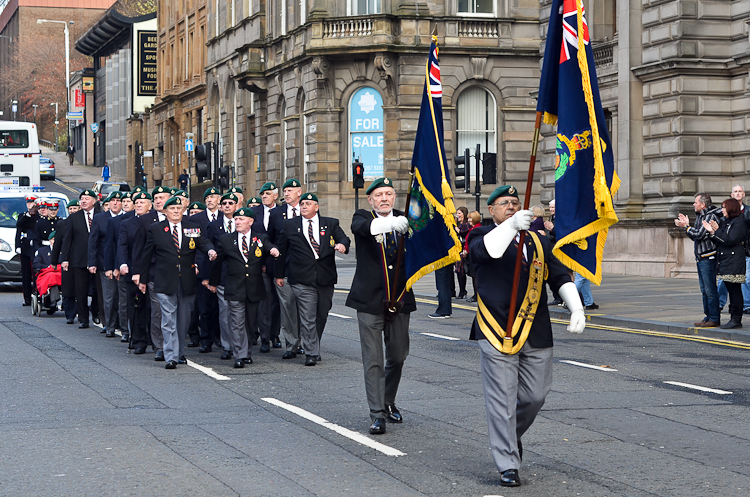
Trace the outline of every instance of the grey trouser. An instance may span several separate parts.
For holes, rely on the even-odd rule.
[[[280,287],[274,283],[279,298],[281,318],[281,330],[285,340],[287,351],[296,351],[300,344],[298,313],[296,298],[290,285],[287,278],[284,278],[284,286]]]
[[[151,312],[150,333],[154,351],[162,350],[164,347],[164,339],[161,328],[162,324],[162,316],[161,303],[154,289],[154,283],[152,282],[147,283],[149,297],[151,304]]]
[[[485,339],[480,339],[480,360],[492,456],[497,468],[501,472],[511,469],[519,469],[521,463],[518,447],[518,442],[531,425],[543,405],[552,383],[552,364],[553,348],[533,348],[527,342],[517,354],[507,355],[500,353]]]
[[[119,297],[117,283],[117,279],[108,279],[104,271],[99,271],[101,283],[103,304],[103,310],[107,327],[106,326],[106,331],[113,333],[117,328],[119,301]]]
[[[186,337],[194,302],[195,295],[184,295],[181,285],[178,285],[178,293],[169,295],[167,294],[156,294],[162,310],[161,311],[162,318],[161,327],[163,335],[163,348],[165,361],[176,361],[185,355]]]
[[[395,320],[387,324],[381,314],[370,314],[358,311],[357,313],[364,370],[366,393],[371,416],[373,420],[386,417],[385,404],[394,404],[402,373],[403,364],[409,352],[409,313],[398,314]],[[383,341],[385,345],[385,359],[383,349]]]
[[[230,324],[230,316],[228,302],[224,297],[224,286],[217,286],[216,294],[218,298],[219,316],[220,340],[224,351],[232,351],[232,330]]]
[[[124,276],[117,280],[118,298],[118,307],[119,325],[119,329],[129,333],[128,308],[128,290],[126,278]]]
[[[251,351],[249,344],[248,332],[253,326],[255,322],[255,315],[258,308],[258,302],[242,301],[225,301],[227,302],[230,319],[232,342],[232,351],[235,360],[247,358],[251,357]]]
[[[297,304],[300,325],[299,330],[300,338],[306,355],[320,355],[320,338],[323,332],[324,320],[322,326],[318,329],[318,323],[322,314],[325,320],[332,306],[333,286],[327,287],[320,287],[298,284],[291,285]]]

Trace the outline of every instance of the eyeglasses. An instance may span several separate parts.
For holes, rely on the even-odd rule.
[[[220,205],[234,205],[237,203],[233,201],[224,201],[220,203],[222,204]]]
[[[505,208],[506,207],[510,204],[514,207],[518,207],[521,205],[520,201],[516,200],[506,200],[498,202],[497,202],[493,205],[497,207]]]
[[[384,197],[390,198],[394,196],[395,196],[395,191],[391,190],[386,190],[382,192],[378,192],[371,194],[374,198],[378,199]]]

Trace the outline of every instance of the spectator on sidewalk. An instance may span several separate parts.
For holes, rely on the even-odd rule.
[[[470,256],[468,245],[468,241],[469,233],[474,229],[481,226],[481,214],[477,211],[473,211],[468,214],[467,218],[470,226],[468,233],[467,231],[466,240],[467,240],[464,244],[464,250],[462,254],[466,263],[466,267],[467,275],[471,277],[473,289],[474,293],[472,297],[467,298],[467,302],[477,302],[477,291],[474,271]]]
[[[543,236],[546,236],[544,216],[546,211],[542,205],[534,205],[529,208],[533,214],[532,222],[530,228],[530,229],[539,233]]]
[[[585,309],[590,310],[595,310],[600,307],[594,302],[590,286],[590,281],[578,273],[576,271],[574,283],[577,289],[582,298]]]
[[[461,259],[459,262],[455,263],[454,271],[457,276],[459,284],[459,292],[457,298],[462,299],[466,298],[467,293],[466,288],[467,277],[466,268],[467,263],[466,258],[466,253],[462,250]],[[456,216],[457,224],[456,229],[461,245],[462,249],[466,241],[466,236],[471,227],[468,220],[468,209],[462,206],[457,209]]]
[[[750,248],[750,236],[745,242],[746,270],[746,282],[741,285],[743,300],[743,314],[750,314],[750,257],[747,256]],[[743,200],[745,196],[744,187],[738,184],[732,188],[731,197],[737,200],[740,204],[741,218],[743,216],[750,229],[750,209],[746,209]],[[720,277],[717,287],[720,311],[724,309],[728,297],[728,293],[724,281]]]
[[[74,162],[75,147],[71,144],[68,145],[66,153],[68,156],[71,167],[72,166]]]
[[[102,177],[104,182],[105,182],[109,181],[110,175],[110,169],[106,160],[102,169]]]
[[[550,219],[544,222],[544,226],[546,235],[550,241],[552,247],[554,248],[556,242],[555,221],[555,199],[552,199],[549,203]],[[562,305],[563,301],[554,288],[551,288],[553,296],[553,300],[548,305]]]
[[[717,215],[721,213],[720,209],[711,205],[711,198],[709,194],[701,192],[695,195],[693,206],[697,215],[695,224],[691,227],[687,216],[682,213],[678,214],[678,218],[674,220],[676,226],[686,229],[686,233],[694,242],[694,253],[696,258],[700,289],[703,297],[704,320],[694,323],[696,327],[718,327],[720,323],[720,315],[716,280],[718,265],[716,246],[704,227],[703,222],[719,221]]]
[[[162,186],[163,175],[163,171],[159,164],[155,163],[153,167],[152,174],[152,179],[154,183],[154,187]]]
[[[180,189],[186,192],[188,191],[188,185],[190,177],[188,174],[187,169],[183,169],[182,174],[179,176],[178,180],[180,187]]]

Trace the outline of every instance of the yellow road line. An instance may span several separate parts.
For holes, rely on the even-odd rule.
[[[79,193],[78,190],[74,189],[74,188],[67,185],[63,183],[58,180],[54,180],[54,183],[74,193]]]

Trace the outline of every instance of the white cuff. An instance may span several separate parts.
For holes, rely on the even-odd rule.
[[[497,259],[501,258],[518,232],[513,227],[509,221],[505,221],[485,235],[483,239],[487,252],[493,259]]]

